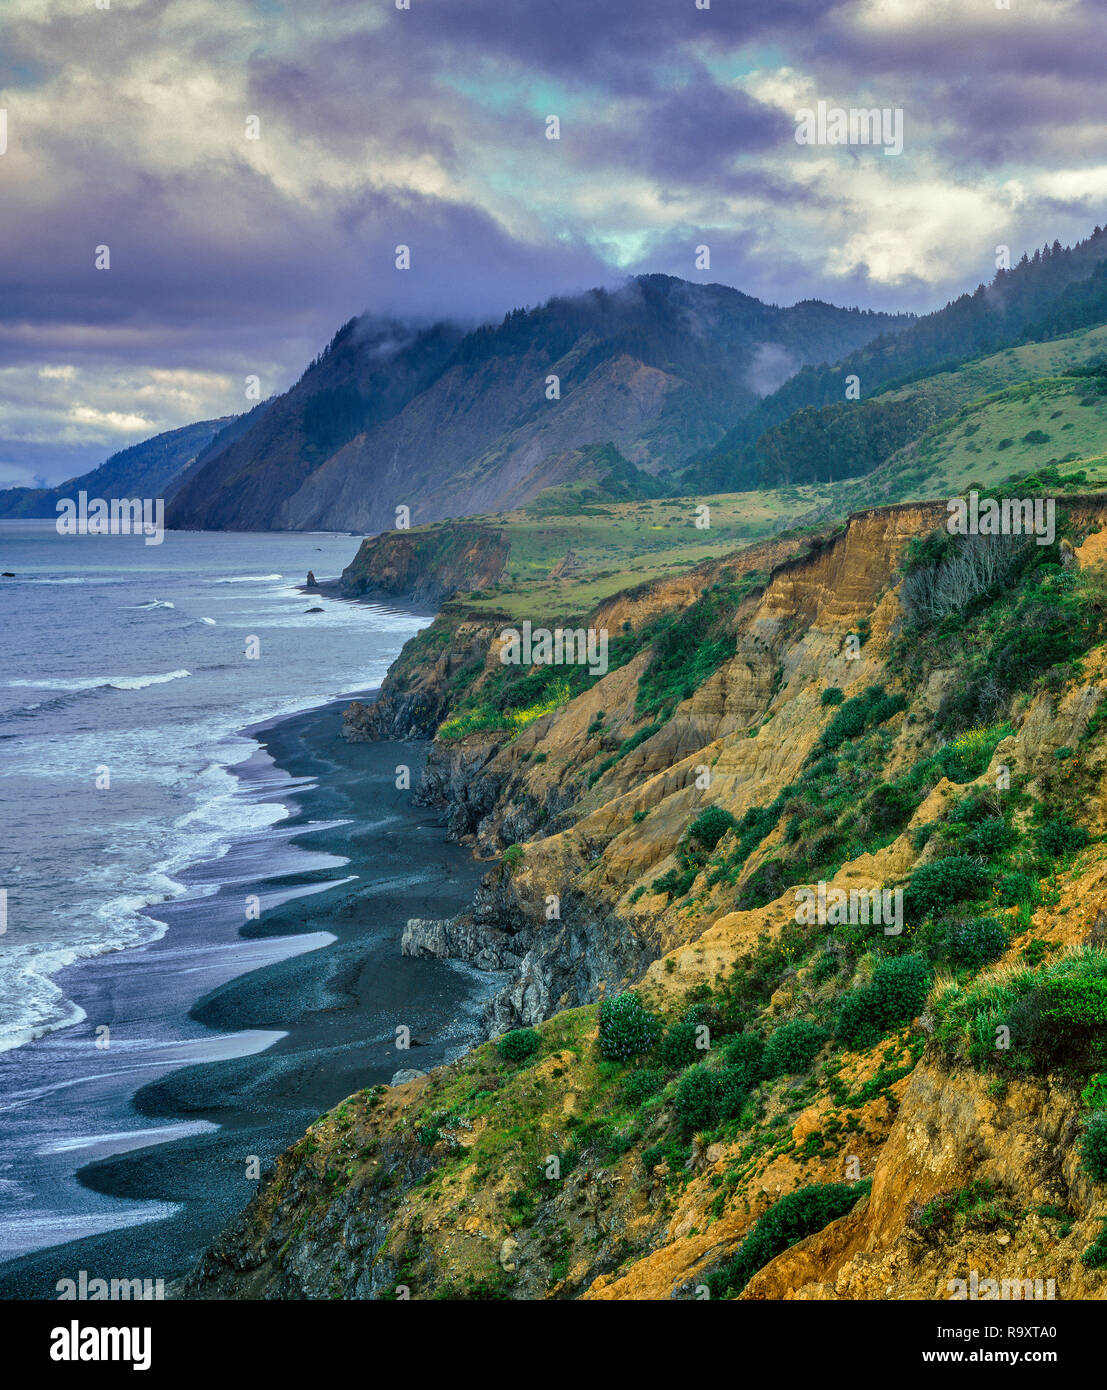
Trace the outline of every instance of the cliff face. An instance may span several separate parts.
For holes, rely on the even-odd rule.
[[[418,796],[445,810],[452,838],[472,840],[479,852],[495,855],[511,844],[526,843],[525,858],[483,895],[454,929],[412,934],[409,953],[466,955],[462,942],[496,940],[498,968],[513,968],[516,977],[488,1012],[490,1029],[534,1024],[558,1009],[594,1000],[602,980],[610,987],[637,978],[649,959],[704,931],[724,909],[725,895],[706,890],[694,914],[665,907],[648,885],[673,865],[683,829],[703,807],[720,804],[736,815],[769,802],[798,777],[821,731],[821,688],[837,685],[850,694],[886,676],[883,659],[897,607],[889,585],[905,541],[930,529],[946,515],[941,504],[922,504],[863,512],[815,541],[778,540],[602,604],[589,623],[615,631],[688,606],[705,587],[753,570],[772,577],[734,612],[736,654],[679,706],[664,724],[593,781],[598,765],[652,722],[635,712],[635,690],[649,657],[645,652],[595,682],[584,694],[506,742],[477,736],[433,746]],[[394,735],[408,720],[411,696],[385,685],[376,719]],[[843,643],[863,623],[869,636],[854,658]],[[551,893],[560,899],[560,917],[550,922],[545,907]],[[449,676],[442,657],[435,669],[440,682]],[[495,670],[495,637],[484,670]],[[424,694],[425,708],[444,708]]]
[[[286,1153],[245,1214],[211,1249],[185,1289],[193,1297],[694,1298],[944,1298],[972,1275],[1023,1291],[1052,1279],[1059,1298],[1102,1298],[1105,1279],[1094,1257],[1104,1194],[1079,1155],[1101,1063],[1048,1055],[1018,1002],[1107,980],[1107,852],[1087,835],[1102,831],[1107,769],[1098,716],[1107,686],[1105,499],[1077,500],[1052,560],[1007,591],[982,595],[955,635],[918,627],[905,645],[898,573],[906,545],[945,519],[940,503],[869,510],[810,538],[783,538],[614,597],[589,617],[623,640],[610,669],[543,713],[497,728],[499,624],[447,613],[410,645],[373,710],[350,710],[350,736],[439,733],[418,795],[446,811],[452,834],[497,861],[469,909],[450,920],[408,923],[404,953],[455,958],[508,975],[486,1018],[488,1033],[533,1027],[533,1041],[488,1043],[423,1079],[353,1096]],[[800,921],[795,890],[820,879],[846,891],[898,884],[914,891],[901,932]],[[783,1199],[866,1178],[852,1209],[736,1276],[747,1240]],[[614,1061],[600,1005],[629,985],[665,1035]],[[904,959],[926,972],[922,994],[850,1032],[850,1004],[865,1010]],[[1055,612],[1082,643],[1034,656]],[[1013,1020],[1013,1057],[986,1047],[994,1020]],[[923,883],[945,883],[953,904],[917,907]]]
[[[744,1295],[751,1299],[948,1299],[956,1290],[953,1280],[969,1281],[972,1273],[999,1281],[1054,1281],[1058,1299],[1103,1297],[1103,1278],[1081,1265],[1079,1254],[1098,1234],[1095,1187],[1078,1168],[1076,1144],[1081,1129],[1078,1099],[1069,1089],[1046,1081],[1013,1084],[992,1095],[981,1077],[924,1062],[911,1074],[900,1099],[900,1112],[876,1161],[871,1195],[850,1214],[778,1258],[753,1278]],[[928,1203],[973,1184],[989,1183],[1004,1193],[1001,1220],[965,1224],[959,1231],[928,1233],[915,1219]],[[1058,1239],[1057,1211],[1069,1212],[1070,1233]]]

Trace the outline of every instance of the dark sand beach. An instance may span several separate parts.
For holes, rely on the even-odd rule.
[[[247,794],[282,800],[293,815],[245,840],[221,859],[189,871],[190,894],[156,911],[169,927],[160,942],[80,963],[57,978],[88,1016],[83,1023],[5,1055],[44,1124],[73,1135],[30,1152],[55,1151],[33,1162],[47,1200],[58,1203],[54,1244],[0,1264],[0,1298],[57,1298],[56,1283],[85,1269],[89,1277],[173,1280],[188,1270],[219,1229],[248,1203],[257,1183],[247,1175],[251,1155],[264,1165],[337,1101],[406,1067],[427,1069],[463,1051],[476,1036],[478,1010],[497,980],[459,965],[401,958],[400,939],[407,918],[447,916],[464,906],[487,867],[447,840],[435,813],[412,806],[410,791],[395,788],[397,766],[408,765],[415,786],[426,750],[419,744],[347,744],[339,734],[345,699],[253,731],[263,750],[238,770]],[[132,1035],[145,1061],[111,1074],[103,1053],[88,1067],[94,1029],[106,1021],[124,1042]],[[77,1231],[86,1219],[99,1233],[65,1240],[69,1208]],[[106,1231],[121,1198],[133,1224]],[[245,921],[248,895],[261,899],[261,919]],[[396,1029],[411,1029],[412,1050],[396,1050]],[[26,1089],[26,1077],[50,1077],[49,1084]],[[66,1098],[58,1098],[69,1065]]]

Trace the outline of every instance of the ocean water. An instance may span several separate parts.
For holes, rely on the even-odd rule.
[[[258,746],[239,732],[246,726],[378,685],[405,641],[429,620],[401,612],[298,592],[310,568],[320,581],[335,577],[354,555],[359,541],[354,536],[167,532],[161,546],[145,546],[142,536],[58,536],[51,521],[2,521],[0,525],[0,569],[16,576],[0,580],[0,813],[0,888],[6,891],[6,928],[0,935],[0,1052],[81,1020],[83,1014],[52,978],[76,960],[153,941],[165,932],[157,906],[183,893],[177,874],[195,861],[217,859],[237,839],[288,816],[281,801],[244,797],[229,768],[247,759]],[[257,638],[257,659],[245,656],[250,637]]]

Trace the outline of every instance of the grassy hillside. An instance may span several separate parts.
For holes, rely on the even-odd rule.
[[[1107,357],[1107,326],[1048,343],[1025,345],[888,393],[877,399],[893,412],[909,400],[925,400],[937,422],[868,476],[818,484],[791,484],[740,493],[603,502],[605,489],[639,484],[638,471],[546,490],[526,508],[472,519],[502,531],[510,549],[500,582],[482,591],[460,595],[453,605],[476,616],[501,614],[534,622],[555,622],[581,615],[622,589],[689,569],[744,544],[838,519],[864,507],[921,498],[941,499],[958,494],[974,483],[987,488],[1048,469],[1041,481],[1090,489],[1107,480],[1107,393],[1102,375],[1077,375]],[[411,536],[438,534],[449,522],[412,530]],[[593,453],[619,460],[616,452],[600,445]],[[696,526],[706,505],[709,529]]]
[[[535,622],[554,622],[586,614],[602,600],[628,587],[684,570],[824,514],[834,503],[834,489],[823,487],[794,487],[712,497],[667,499],[579,506],[574,512],[556,514],[537,507],[471,519],[475,523],[487,523],[501,529],[511,545],[501,582],[486,590],[460,595],[450,607],[476,616],[502,614]],[[709,530],[697,529],[697,507],[708,506]],[[414,530],[413,535],[449,528],[449,522]]]
[[[849,509],[873,501],[897,501],[912,497],[946,497],[960,494],[973,484],[991,488],[1032,475],[1059,487],[1094,488],[1107,478],[1102,457],[1107,453],[1107,378],[1101,375],[1041,377],[971,402],[926,432],[918,441],[901,450],[866,478],[839,485],[836,503]]]

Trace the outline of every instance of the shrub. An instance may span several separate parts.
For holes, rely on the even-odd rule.
[[[744,1032],[735,1036],[727,1043],[724,1053],[726,1064],[738,1067],[747,1067],[752,1074],[758,1071],[764,1048],[764,1041],[758,1033]]]
[[[987,870],[966,855],[952,855],[915,867],[904,893],[904,905],[908,917],[914,920],[942,911],[954,903],[981,897],[988,887],[989,877]]]
[[[967,1230],[988,1231],[1011,1229],[1019,1219],[1018,1210],[995,1183],[989,1180],[973,1180],[964,1187],[939,1194],[914,1214],[910,1223],[923,1234],[943,1234],[946,1238],[959,1236]]]
[[[510,1031],[502,1035],[496,1042],[497,1051],[504,1060],[510,1062],[521,1062],[532,1056],[541,1048],[541,1035],[533,1028],[523,1028]]]
[[[980,725],[964,731],[938,751],[936,761],[941,769],[951,781],[961,784],[975,780],[985,771],[999,742],[1013,731],[1013,727],[1007,723],[991,726]]]
[[[937,1037],[950,1061],[963,1056],[980,1069],[990,1068],[1011,1072],[1047,1072],[1056,1067],[1087,1075],[1107,1067],[1107,952],[1084,947],[1049,965],[1020,971],[1000,978],[979,979],[966,986],[950,986],[935,1001]],[[1004,1025],[1010,1030],[1010,1047],[997,1049],[997,1029]]]
[[[821,705],[824,707],[842,705],[844,698],[844,693],[841,688],[835,687],[830,687],[822,691],[820,699]]]
[[[1004,953],[1008,940],[1008,935],[1002,923],[992,916],[952,924],[946,936],[947,953],[955,962],[971,969],[977,969],[996,960]]]
[[[840,955],[834,951],[822,951],[815,960],[812,970],[812,979],[815,984],[821,984],[839,973],[842,961]]]
[[[885,960],[876,969],[870,984],[847,993],[842,999],[836,1026],[837,1036],[856,1047],[862,1048],[874,1046],[884,1031],[910,1021],[923,1009],[930,986],[930,971],[927,961],[919,955],[906,955]]]
[[[1096,1111],[1089,1121],[1080,1140],[1078,1148],[1082,1169],[1097,1183],[1107,1182],[1107,1111]]]
[[[884,695],[874,703],[869,714],[868,723],[870,727],[874,727],[885,722],[896,714],[908,708],[906,697],[901,694],[892,696]]]
[[[678,1083],[674,1106],[683,1125],[692,1131],[712,1128],[723,1120],[739,1114],[749,1092],[750,1079],[746,1067],[723,1067],[713,1070],[702,1064],[689,1068]]]
[[[686,1128],[693,1130],[708,1129],[717,1123],[720,1115],[722,1096],[722,1088],[719,1073],[701,1064],[690,1068],[682,1077],[678,1085],[675,1100],[676,1113]]]
[[[725,1119],[739,1116],[745,1104],[752,1086],[756,1083],[757,1078],[752,1067],[745,1064],[721,1067],[718,1072],[721,1088],[721,1118]]]
[[[674,867],[654,880],[650,886],[651,892],[658,893],[665,893],[679,898],[684,896],[688,892],[695,880],[698,870],[695,866],[684,869]]]
[[[685,838],[689,846],[702,849],[709,853],[714,850],[719,841],[726,832],[737,827],[738,822],[730,812],[718,806],[709,806],[699,813],[686,829]]]
[[[866,1180],[854,1183],[815,1184],[801,1188],[780,1199],[760,1217],[734,1257],[708,1277],[707,1282],[712,1298],[736,1297],[745,1288],[754,1274],[780,1253],[849,1212],[860,1198],[868,1193],[871,1183]]]
[[[735,905],[738,910],[746,910],[764,906],[781,895],[788,883],[788,864],[780,858],[774,857],[760,864],[748,878],[736,897]]]
[[[1036,832],[1036,841],[1040,852],[1045,859],[1062,858],[1084,847],[1088,841],[1088,832],[1082,827],[1073,824],[1061,815],[1045,822]]]
[[[696,1047],[698,1023],[692,1019],[686,1019],[669,1028],[662,1040],[660,1048],[660,1057],[665,1066],[671,1070],[681,1070],[703,1058],[703,1051]]]
[[[868,796],[864,804],[864,816],[870,823],[875,834],[880,835],[898,832],[910,819],[920,800],[919,793],[909,785],[891,784],[879,784]]]
[[[1107,1219],[1101,1219],[1101,1229],[1095,1240],[1081,1255],[1081,1262],[1088,1268],[1102,1268],[1107,1266]]]
[[[661,1033],[661,1026],[655,1017],[645,1010],[635,994],[628,992],[602,1003],[600,1009],[599,1044],[602,1056],[609,1061],[628,1061],[651,1051]]]
[[[880,1040],[882,1024],[875,1016],[869,991],[863,988],[848,991],[842,996],[835,1025],[837,1037],[858,1048],[867,1048],[875,1045]]]
[[[968,829],[962,840],[962,848],[970,855],[978,855],[987,859],[995,858],[1011,846],[1017,838],[1017,832],[1002,819],[996,816],[982,821]]]
[[[1025,1049],[1040,1069],[1063,1066],[1091,1069],[1101,1060],[1107,1060],[1107,980],[1104,976],[1066,973],[1048,977],[1017,1000],[1010,1012],[1009,1024],[1015,1045]]]
[[[1101,1073],[1096,1073],[1090,1079],[1087,1085],[1081,1093],[1084,1104],[1091,1110],[1107,1110],[1107,1074]]]
[[[770,1037],[765,1047],[762,1062],[762,1073],[768,1080],[783,1074],[790,1074],[806,1071],[826,1041],[826,1031],[816,1024],[803,1020],[797,1020],[778,1027]]]
[[[861,694],[846,701],[840,705],[822,735],[816,750],[817,754],[836,750],[845,742],[857,738],[868,729],[883,721],[899,710],[905,708],[906,702],[902,696],[888,697],[882,686],[877,685],[869,688]]]
[[[637,1108],[661,1089],[665,1083],[664,1071],[656,1069],[640,1069],[631,1073],[623,1084],[622,1095],[627,1104],[633,1108]]]
[[[1024,902],[1035,904],[1038,898],[1038,881],[1030,875],[1019,871],[1013,871],[1000,876],[996,884],[997,898],[1001,906],[1017,906]]]

